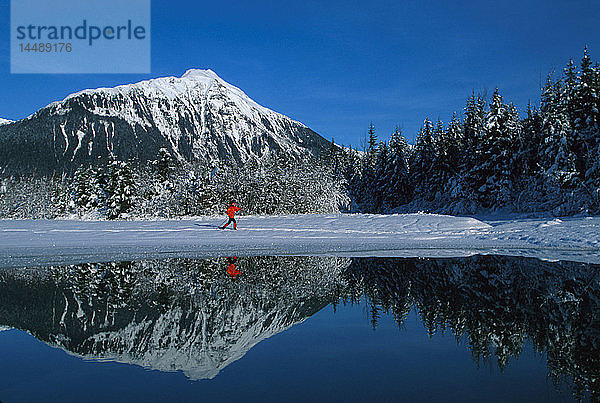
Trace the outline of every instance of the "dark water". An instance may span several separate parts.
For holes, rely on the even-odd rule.
[[[597,400],[600,396],[600,265],[495,256],[477,256],[469,258],[425,259],[282,257],[217,258],[208,260],[178,259],[90,264],[0,271],[0,324],[8,330],[0,331],[0,401],[23,401],[544,401]]]

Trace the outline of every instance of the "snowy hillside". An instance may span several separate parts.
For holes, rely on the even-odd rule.
[[[8,124],[13,122],[13,121],[1,118],[0,119],[0,125],[3,125]]]
[[[301,123],[259,105],[238,88],[226,82],[210,70],[189,70],[181,77],[164,77],[116,87],[85,90],[71,95],[62,101],[53,103],[14,125],[0,128],[0,141],[3,150],[0,154],[0,164],[15,168],[42,171],[69,168],[113,155],[120,159],[152,160],[157,158],[159,149],[164,147],[179,160],[213,162],[221,159],[241,163],[252,158],[259,158],[270,152],[282,152],[294,157],[309,154],[318,154],[327,149],[327,141]]]

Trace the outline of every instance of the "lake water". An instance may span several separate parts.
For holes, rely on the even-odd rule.
[[[559,401],[600,399],[600,266],[573,262],[555,262],[503,256],[476,256],[467,258],[421,259],[397,258],[283,257],[225,257],[210,259],[176,259],[102,263],[0,270],[0,401],[34,401]]]

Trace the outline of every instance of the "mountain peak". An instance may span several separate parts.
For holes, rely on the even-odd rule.
[[[204,69],[189,69],[183,74],[182,78],[203,78],[218,79],[220,78],[215,72],[210,69],[202,70]]]
[[[0,125],[8,124],[13,122],[13,121],[1,118],[0,119]]]
[[[0,165],[23,168],[25,159],[29,168],[41,171],[40,164],[47,170],[58,169],[65,170],[112,157],[124,160],[152,161],[158,158],[160,148],[166,148],[177,160],[210,164],[225,161],[241,165],[249,160],[261,160],[266,154],[283,153],[295,159],[310,155],[319,155],[329,148],[329,142],[299,122],[260,105],[238,88],[222,79],[213,70],[189,69],[180,77],[161,77],[110,88],[87,89],[68,96],[62,101],[54,102],[29,117],[13,124],[0,126]],[[33,133],[40,146],[33,149],[21,133]],[[18,149],[24,153],[14,153]]]

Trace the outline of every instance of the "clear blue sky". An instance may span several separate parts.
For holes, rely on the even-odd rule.
[[[241,88],[257,102],[302,122],[327,138],[335,138],[337,142],[357,146],[372,120],[381,139],[386,139],[396,125],[402,126],[407,137],[412,141],[425,116],[446,121],[454,110],[460,113],[471,90],[492,92],[497,85],[507,101],[514,101],[522,110],[529,99],[538,103],[540,82],[553,67],[560,71],[571,56],[579,62],[585,43],[589,46],[593,60],[600,60],[600,0],[441,1],[326,1],[218,1],[154,0],[152,6],[152,74],[145,75],[11,75],[9,56],[9,1],[0,0],[0,118],[19,119],[54,101],[81,89],[115,85],[168,75],[180,76],[189,68],[210,68],[227,81]]]

